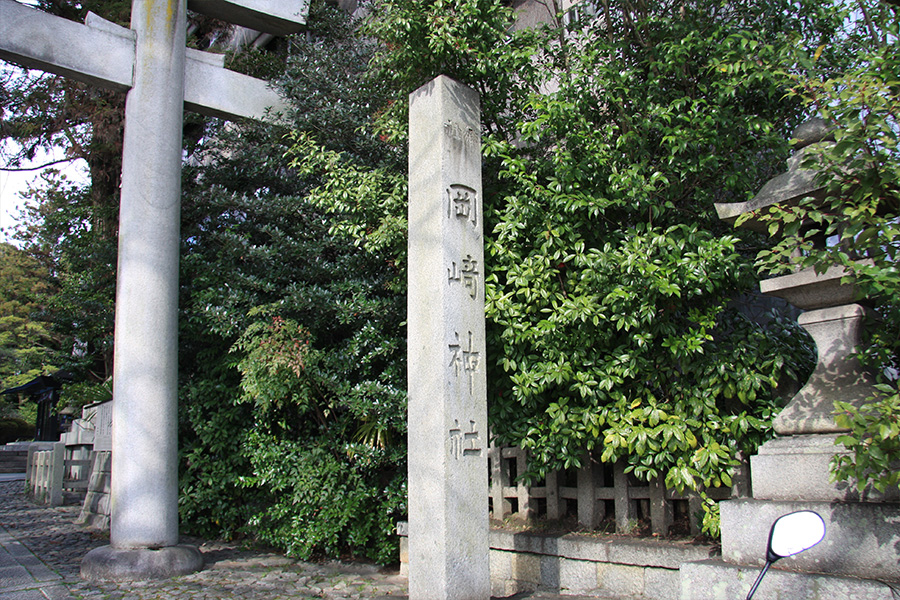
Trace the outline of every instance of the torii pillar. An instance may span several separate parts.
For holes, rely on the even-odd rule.
[[[192,572],[202,567],[202,559],[196,547],[178,545],[177,412],[178,310],[182,128],[184,107],[221,117],[263,118],[267,107],[283,108],[283,102],[261,81],[225,70],[214,55],[185,50],[186,0],[134,0],[130,31],[92,16],[84,26],[28,8],[12,0],[0,0],[0,58],[115,89],[127,89],[120,216],[116,303],[110,545],[88,552],[82,563],[82,576],[88,579],[134,580],[160,578]],[[305,23],[307,0],[192,0],[191,9],[279,35],[297,30]]]

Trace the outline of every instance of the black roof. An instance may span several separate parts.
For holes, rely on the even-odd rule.
[[[5,395],[23,394],[34,395],[47,391],[60,389],[64,383],[73,379],[71,373],[64,371],[59,371],[51,375],[42,375],[23,385],[3,390],[0,394]]]

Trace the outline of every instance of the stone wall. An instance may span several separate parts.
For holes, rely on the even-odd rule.
[[[111,452],[107,451],[94,452],[90,477],[87,491],[78,522],[92,528],[103,530],[108,530],[110,525],[110,490]]]
[[[680,567],[685,562],[707,560],[718,552],[713,545],[676,542],[599,537],[581,534],[553,536],[492,530],[490,540],[491,595],[497,597],[506,597],[522,592],[538,590],[564,594],[582,594],[639,596],[647,600],[678,600],[680,596]],[[402,523],[398,529],[400,540],[401,573],[406,572],[406,526]]]

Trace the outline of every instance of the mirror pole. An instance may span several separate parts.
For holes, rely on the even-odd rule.
[[[751,600],[763,578],[767,572],[773,561],[767,560],[764,566],[753,585],[748,594],[745,600]]]

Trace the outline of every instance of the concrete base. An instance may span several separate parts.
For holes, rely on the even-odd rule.
[[[819,600],[852,599],[857,600],[895,600],[896,596],[888,585],[879,581],[846,577],[785,571],[778,568],[783,564],[780,560],[766,575],[754,596],[754,600],[784,600],[788,599]],[[681,567],[681,600],[733,600],[745,598],[760,571],[759,568],[736,566],[716,559],[698,562],[686,563]]]
[[[119,549],[108,546],[102,546],[91,551],[83,558],[81,566],[81,578],[90,581],[134,581],[163,579],[195,572],[203,568],[203,558],[198,549],[187,545],[180,545],[153,549],[144,548],[136,549]]]
[[[886,503],[844,503],[766,501],[747,499],[720,502],[722,538],[722,559],[733,563],[761,567],[764,562],[771,524],[780,516],[799,510],[814,510],[824,519],[826,526],[825,539],[818,545],[800,554],[778,562],[778,566],[811,572],[862,577],[900,582],[900,504]]]

